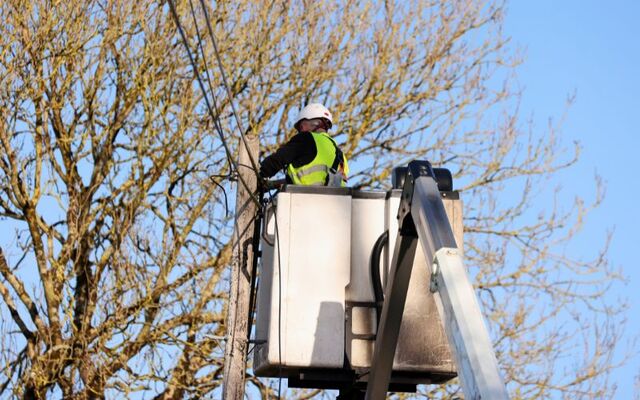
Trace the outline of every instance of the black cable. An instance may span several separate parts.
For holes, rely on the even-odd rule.
[[[233,102],[233,98],[224,69],[213,30],[211,26],[210,20],[204,0],[200,0],[201,6],[202,6],[209,33],[211,38],[224,85],[228,96],[230,105],[239,130],[241,139],[247,149],[248,147],[240,118],[239,118]],[[249,153],[249,157],[254,171],[259,176],[259,171],[256,162]]]
[[[260,207],[260,202],[248,187],[241,174],[239,174],[238,165],[232,157],[221,127],[219,119],[219,114],[215,100],[215,96],[207,67],[207,74],[208,82],[216,109],[215,114],[212,108],[199,72],[190,49],[188,43],[172,0],[168,0],[172,15],[177,26],[191,63],[198,83],[203,93],[207,108],[217,130],[227,155],[227,160],[236,172],[239,180],[249,193],[252,200]],[[218,49],[204,1],[200,0],[214,48],[226,91],[229,98],[229,102],[239,130],[241,139],[247,150],[248,147],[240,119],[234,106],[230,88],[228,84]],[[282,318],[281,314],[282,306],[282,285],[279,234],[279,230],[276,215],[275,222],[275,230],[277,243],[278,265],[279,292],[278,305],[278,348],[279,370],[278,399],[281,397],[282,369],[282,337],[281,333]],[[250,168],[259,176],[259,171],[255,160],[250,153],[248,155],[252,165]],[[198,26],[195,22],[200,48],[204,55],[204,52]],[[195,21],[195,12],[190,1],[192,15]]]
[[[195,14],[195,10],[193,4],[193,0],[189,0],[190,7],[193,21],[196,30],[196,34],[198,41],[198,46],[202,55],[202,59],[204,64],[204,74],[211,94],[213,109],[216,116],[220,116],[220,111],[216,99],[215,93],[210,75],[207,61],[198,22]],[[226,175],[217,175],[209,176],[212,182],[222,189],[225,203],[225,218],[228,218],[229,213],[228,202],[226,191],[223,186],[213,180],[214,177],[226,178],[227,179],[233,175],[231,173]],[[223,131],[219,117],[217,118],[213,118],[214,127],[220,136],[223,136]],[[227,158],[230,171],[232,171],[231,164]],[[208,94],[204,93],[202,94],[205,96]]]
[[[203,93],[205,102],[210,115],[215,122],[219,119],[214,112],[210,103],[200,74],[188,44],[187,39],[179,19],[173,0],[167,0],[173,17],[186,50],[200,88]],[[236,162],[233,160],[232,155],[225,137],[220,126],[219,135],[226,153],[228,162],[233,166],[233,170],[238,171]],[[237,174],[240,183],[244,186],[253,202],[260,208],[260,202],[252,192],[247,183],[244,179],[241,174]]]
[[[254,229],[252,241],[253,253],[251,276],[248,323],[247,341],[249,341],[253,324],[253,318],[256,300],[257,282],[258,259],[260,255],[260,232],[265,213],[259,209],[257,217],[254,223]],[[259,197],[262,199],[264,193],[260,193]]]
[[[225,211],[225,218],[228,218],[229,214],[228,201],[227,194],[225,188],[219,183],[215,181],[215,178],[227,178],[230,176],[226,175],[213,175],[209,177],[209,178],[212,183],[217,186],[222,190],[224,199]]]
[[[208,110],[217,129],[218,116],[213,111],[198,69],[194,59],[185,34],[181,24],[174,4],[172,0],[167,0],[173,18],[182,40],[184,46],[187,52],[193,70],[202,92]],[[235,164],[232,160],[232,155],[222,131],[218,131],[223,147],[225,150],[229,164],[235,168]]]
[[[245,146],[248,150],[248,145],[244,136],[242,127],[233,102],[227,82],[225,73],[222,65],[215,38],[212,32],[209,16],[206,9],[206,5],[201,0],[201,4],[209,32],[213,45],[224,85],[226,89],[232,111],[239,129],[241,138]],[[195,12],[192,0],[189,0],[192,16],[196,30],[199,46],[203,55],[203,60],[205,68],[205,72],[210,91],[212,96],[217,115],[220,115],[215,98],[215,93],[209,72],[209,69],[206,60],[205,53]],[[249,158],[252,165],[250,168],[259,176],[259,174],[256,163],[252,155],[248,153]],[[219,122],[221,130],[221,124]]]
[[[191,12],[192,17],[196,31],[196,35],[198,40],[198,46],[202,54],[202,58],[204,66],[204,71],[205,75],[209,88],[210,93],[212,98],[213,107],[216,115],[219,116],[221,114],[217,104],[216,97],[211,78],[209,73],[209,69],[205,52],[204,47],[202,43],[202,39],[193,4],[193,0],[189,0]],[[223,132],[222,127],[219,117],[214,120],[214,123],[219,132]]]
[[[389,238],[389,233],[387,229],[377,240],[374,245],[371,256],[370,267],[371,280],[373,289],[376,307],[377,326],[379,326],[381,316],[382,306],[384,299],[382,284],[380,274],[380,259],[381,253],[384,247],[388,242]]]

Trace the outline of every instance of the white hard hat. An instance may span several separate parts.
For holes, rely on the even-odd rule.
[[[322,118],[328,120],[329,124],[328,128],[331,128],[333,122],[331,113],[325,106],[319,103],[311,103],[304,107],[300,112],[298,116],[294,125],[297,127],[298,123],[304,119],[309,119]]]

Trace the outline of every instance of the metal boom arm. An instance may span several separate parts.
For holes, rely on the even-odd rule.
[[[508,399],[506,388],[499,374],[498,365],[473,287],[469,280],[440,196],[432,167],[428,161],[413,161],[409,163],[398,214],[399,234],[394,250],[380,323],[376,339],[365,399],[385,399],[390,379],[395,351],[399,333],[418,239],[428,260],[432,260],[432,291],[437,291],[436,301],[456,365],[458,373],[466,398],[475,400],[486,399]]]

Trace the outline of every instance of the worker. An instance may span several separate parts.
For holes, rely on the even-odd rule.
[[[304,107],[299,114],[294,125],[298,133],[274,153],[265,158],[260,164],[260,176],[264,179],[272,177],[280,170],[286,169],[286,181],[291,184],[304,185],[346,186],[348,170],[348,164],[346,158],[335,142],[326,132],[333,126],[332,115],[324,105],[317,103],[313,103]]]

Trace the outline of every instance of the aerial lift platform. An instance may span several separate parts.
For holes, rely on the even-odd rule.
[[[355,191],[347,188],[322,188],[291,186],[281,191],[265,213],[262,237],[262,259],[255,333],[254,371],[257,376],[289,378],[289,387],[314,387],[340,390],[340,398],[384,399],[388,391],[414,391],[417,384],[445,382],[458,374],[466,399],[508,399],[508,395],[499,373],[497,362],[475,293],[463,265],[461,250],[456,241],[445,206],[452,211],[451,203],[459,202],[456,192],[451,192],[451,176],[447,170],[435,169],[426,161],[412,161],[405,169],[394,170],[394,190],[387,193]],[[386,258],[382,255],[386,242]]]

